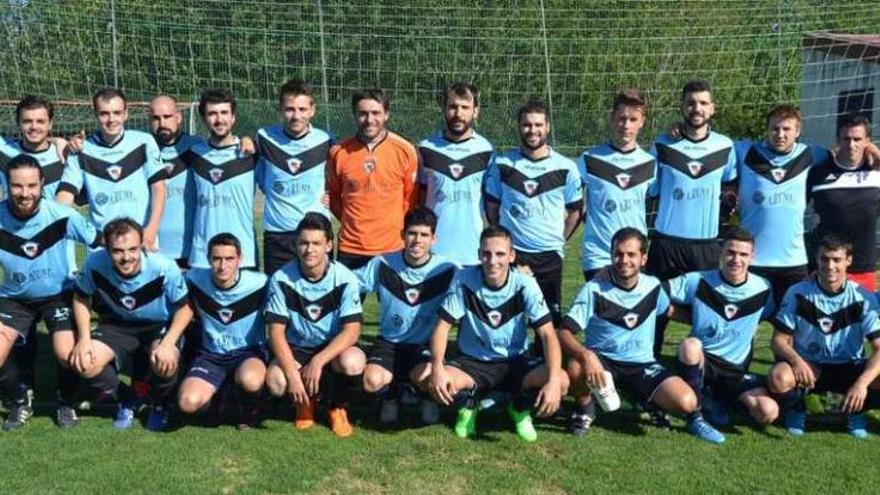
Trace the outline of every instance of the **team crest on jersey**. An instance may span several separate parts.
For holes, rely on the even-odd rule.
[[[786,174],[786,170],[782,168],[775,168],[771,169],[771,174],[774,180],[778,183],[782,181],[785,178]]]
[[[453,163],[449,165],[449,169],[451,174],[453,178],[457,179],[462,175],[464,168],[461,164],[457,163]]]
[[[164,165],[164,169],[166,173],[170,175],[173,172],[175,165],[173,162],[169,162]]]
[[[232,319],[234,314],[234,310],[227,308],[223,308],[218,311],[218,315],[220,319],[224,324],[228,324]]]
[[[832,330],[834,322],[832,318],[827,317],[817,318],[817,322],[823,332],[828,333]]]
[[[107,173],[113,181],[118,181],[122,174],[122,167],[118,165],[114,165],[107,168]]]
[[[527,195],[530,196],[534,195],[539,185],[538,181],[531,180],[527,180],[523,182],[524,189]]]
[[[624,173],[620,173],[615,176],[615,178],[619,186],[624,189],[628,187],[632,176],[628,174]]]
[[[322,312],[322,306],[315,304],[311,304],[305,308],[306,312],[311,320],[316,321],[321,318]]]
[[[135,298],[130,295],[126,295],[120,298],[120,302],[123,306],[129,310],[131,310],[135,307],[137,302]]]
[[[21,245],[22,250],[28,257],[33,258],[38,254],[39,250],[39,245],[37,242],[29,241]]]
[[[372,174],[375,170],[376,166],[375,161],[371,158],[369,158],[364,162],[363,167],[366,172]]]
[[[623,316],[623,320],[626,325],[629,329],[633,329],[638,323],[639,318],[638,314],[634,313],[635,312],[630,312]]]
[[[691,175],[695,177],[700,174],[703,168],[703,164],[698,161],[694,160],[687,163],[687,167],[691,174]]]
[[[496,310],[492,310],[487,313],[487,317],[490,323],[494,327],[498,327],[502,320],[502,316],[500,312]]]
[[[223,175],[223,169],[219,168],[213,168],[209,170],[209,175],[214,183],[216,183],[220,181]]]
[[[296,174],[300,169],[302,165],[302,160],[295,157],[287,159],[287,166],[289,170],[292,174]]]
[[[725,318],[729,319],[733,318],[737,313],[739,308],[736,305],[732,304],[728,304],[724,306],[724,308]]]
[[[420,291],[415,288],[410,288],[406,290],[405,289],[404,294],[410,304],[415,304],[418,300],[420,295]]]

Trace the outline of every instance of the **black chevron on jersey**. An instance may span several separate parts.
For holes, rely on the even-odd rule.
[[[98,272],[93,272],[92,274],[95,285],[104,295],[116,305],[123,307],[130,311],[133,311],[163,296],[165,277],[160,276],[143,285],[136,290],[130,293],[123,292],[110,281]]]
[[[598,293],[594,293],[595,300],[594,305],[594,314],[598,317],[616,326],[624,329],[633,330],[643,323],[657,308],[657,302],[661,288],[657,286],[632,307],[628,308],[621,306],[614,302],[605,298]]]
[[[658,161],[666,164],[682,173],[694,178],[699,178],[727,165],[731,148],[725,148],[708,154],[698,158],[693,158],[686,155],[673,148],[663,144],[659,143],[656,145],[658,156]]]
[[[449,178],[456,181],[485,170],[492,155],[492,151],[487,151],[474,154],[458,159],[454,159],[444,154],[432,149],[425,147],[419,147],[419,152],[421,160],[423,166]]]
[[[113,182],[118,182],[128,177],[139,170],[146,162],[146,146],[142,144],[120,159],[114,162],[108,162],[88,155],[82,152],[78,155],[82,170],[91,175]]]
[[[314,322],[318,322],[326,315],[335,311],[341,306],[343,296],[348,283],[338,286],[316,300],[310,300],[299,294],[291,287],[285,284],[280,284],[285,297],[288,308],[292,309],[306,319]]]
[[[189,151],[184,154],[184,161],[192,167],[196,174],[214,184],[218,184],[249,172],[255,168],[256,160],[256,155],[249,155],[235,158],[226,162],[219,164],[215,164],[205,159],[192,151]]]
[[[16,256],[28,259],[35,259],[67,236],[68,218],[60,218],[45,227],[33,236],[29,238],[23,238],[0,228],[0,249]]]
[[[796,295],[796,315],[806,320],[825,334],[831,334],[846,328],[851,325],[860,322],[863,311],[863,302],[855,302],[837,311],[832,314],[828,314],[817,308],[814,303],[802,295]]]
[[[56,182],[60,180],[63,174],[64,164],[59,161],[56,161],[42,166],[42,168],[44,179],[44,184],[51,184]]]
[[[468,287],[464,287],[464,300],[466,309],[475,315],[479,319],[493,328],[498,328],[502,326],[510,320],[522,314],[525,309],[524,297],[521,289],[503,303],[493,308],[488,306],[479,296]]]
[[[246,317],[261,310],[265,295],[265,287],[256,290],[250,294],[239,299],[231,304],[226,305],[222,305],[209,295],[204,292],[194,283],[188,283],[188,287],[191,299],[199,308],[209,314],[216,320],[226,325],[231,324],[238,320]]]
[[[729,300],[721,293],[713,289],[709,283],[701,279],[698,285],[696,293],[696,298],[708,306],[717,314],[727,321],[732,321],[752,314],[763,309],[770,294],[769,290],[763,291],[745,299],[738,301],[733,301]]]
[[[164,160],[165,174],[165,179],[171,179],[184,172],[187,168],[187,163],[181,155],[179,155],[171,159]]]
[[[499,165],[500,172],[502,181],[508,186],[529,197],[533,197],[541,194],[565,186],[568,171],[561,169],[548,172],[533,178],[529,177],[512,167],[505,165]]]
[[[277,168],[288,174],[296,176],[324,163],[326,160],[330,145],[329,141],[294,155],[289,154],[269,140],[262,136],[258,136],[258,146],[259,154],[264,157]]]
[[[759,175],[774,183],[782,183],[794,178],[808,170],[812,163],[812,154],[809,148],[805,148],[800,155],[790,161],[783,167],[775,167],[757,150],[754,144],[749,150],[744,161],[747,166]]]
[[[394,270],[384,263],[380,263],[379,283],[396,298],[410,306],[414,307],[442,295],[446,292],[455,273],[455,268],[450,268],[417,284],[407,284]]]
[[[586,164],[586,169],[588,173],[602,180],[615,185],[621,189],[626,190],[637,186],[652,179],[655,174],[655,160],[650,160],[645,162],[625,169],[620,168],[610,163],[593,156],[588,156]]]

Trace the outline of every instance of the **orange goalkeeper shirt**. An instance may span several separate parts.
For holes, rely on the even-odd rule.
[[[418,161],[414,146],[398,135],[388,132],[386,137],[371,150],[355,136],[342,141],[331,148],[327,162],[327,187],[332,212],[341,223],[339,234],[338,249],[347,253],[366,255],[376,255],[401,249],[404,245],[401,236],[404,214],[418,203],[418,189],[415,185]]]

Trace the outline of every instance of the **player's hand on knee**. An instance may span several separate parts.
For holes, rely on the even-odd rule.
[[[299,372],[303,384],[308,395],[312,397],[316,396],[319,392],[323,366],[316,365],[313,360],[300,369]]]
[[[797,384],[805,388],[810,389],[814,388],[816,379],[812,369],[805,361],[801,359],[792,367],[795,378]]]
[[[176,370],[179,358],[179,350],[173,345],[164,343],[160,343],[151,351],[150,360],[152,365],[158,374],[165,377],[172,375]]]
[[[857,382],[850,387],[845,396],[841,409],[842,412],[849,414],[857,413],[863,409],[867,393],[867,387],[862,386]]]
[[[452,404],[453,400],[453,396],[457,393],[454,386],[451,375],[444,368],[437,368],[432,371],[430,382],[430,393],[435,400],[447,406]]]
[[[546,417],[555,413],[559,408],[561,400],[561,388],[558,383],[554,383],[550,381],[541,388],[535,402],[536,414],[540,417]]]
[[[305,404],[309,402],[309,395],[303,382],[301,374],[297,372],[292,375],[287,377],[287,392],[292,401],[299,404]]]
[[[601,388],[605,386],[604,368],[599,360],[594,354],[590,354],[587,358],[584,364],[584,373],[587,384],[591,386]]]
[[[70,365],[73,370],[79,373],[83,373],[86,370],[92,367],[95,361],[95,347],[90,339],[83,339],[76,343],[70,355]]]

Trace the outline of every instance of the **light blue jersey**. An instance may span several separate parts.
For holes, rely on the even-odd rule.
[[[582,267],[584,271],[602,268],[611,264],[611,239],[618,230],[625,227],[634,227],[647,236],[646,201],[649,193],[655,185],[656,163],[653,156],[637,147],[627,152],[623,152],[609,143],[584,151],[576,162],[586,191],[587,209],[582,250]]]
[[[479,237],[484,224],[482,206],[482,189],[485,172],[493,153],[493,146],[482,136],[475,133],[468,139],[456,142],[447,140],[441,131],[419,143],[418,150],[420,159],[418,180],[425,193],[424,204],[435,212],[438,218],[436,231],[437,239],[432,251],[460,265],[473,265],[479,263]]]
[[[734,365],[745,367],[751,357],[753,341],[760,321],[769,319],[775,311],[774,301],[770,285],[765,279],[750,273],[745,281],[737,286],[727,282],[719,270],[703,272],[693,272],[668,280],[669,298],[675,304],[689,307],[692,319],[691,336],[701,341],[705,353],[712,355]]]
[[[731,139],[719,133],[711,131],[703,140],[695,141],[685,138],[676,141],[664,134],[655,142],[651,152],[658,160],[657,190],[659,195],[659,209],[655,225],[656,230],[664,235],[688,239],[715,239],[718,235],[721,187],[722,182],[730,182],[736,179],[736,157]]]
[[[266,328],[263,316],[263,309],[266,296],[267,278],[263,273],[249,270],[240,270],[239,278],[233,286],[227,289],[221,289],[216,286],[211,269],[190,269],[186,274],[190,302],[198,315],[202,333],[202,349],[212,354],[226,354],[245,348],[264,345],[266,341]]]
[[[584,330],[584,344],[586,348],[614,361],[642,364],[656,362],[653,353],[656,319],[658,315],[664,315],[668,309],[669,300],[658,279],[649,275],[641,274],[636,286],[629,290],[618,287],[607,277],[597,277],[584,285],[574,300],[568,314],[563,320],[562,326],[576,334]]]
[[[57,148],[51,142],[46,150],[35,152],[27,151],[19,140],[13,140],[0,137],[0,200],[8,197],[6,178],[7,162],[21,154],[29,155],[38,161],[42,170],[44,179],[43,190],[43,197],[54,201],[56,193],[62,177],[64,166],[59,157]]]
[[[462,354],[482,361],[500,361],[512,359],[525,353],[529,345],[527,325],[537,328],[553,320],[542,294],[534,278],[513,270],[509,272],[506,283],[501,288],[490,288],[485,285],[481,266],[471,266],[458,271],[443,301],[439,311],[440,317],[451,324],[459,324],[458,347]]]
[[[188,259],[190,252],[193,230],[193,225],[196,202],[194,178],[192,170],[187,166],[183,156],[200,138],[187,134],[180,134],[173,144],[160,146],[161,159],[166,173],[166,199],[163,212],[159,226],[159,244],[160,252],[173,259]]]

